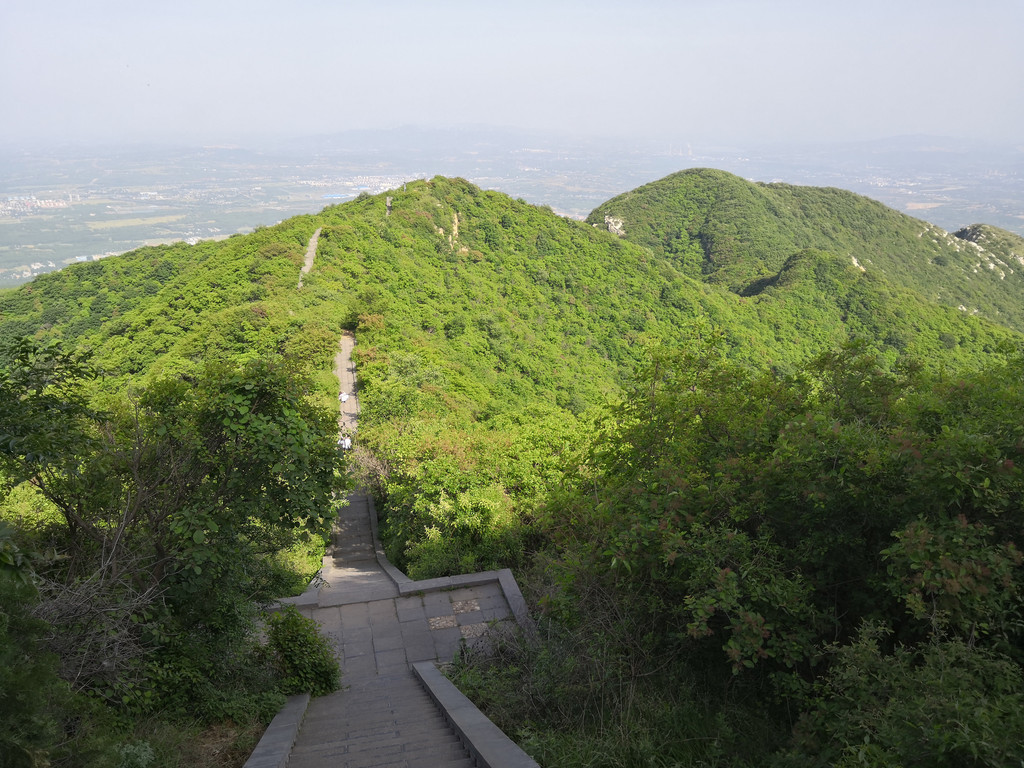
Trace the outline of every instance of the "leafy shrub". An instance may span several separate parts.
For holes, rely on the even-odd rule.
[[[1021,692],[1021,669],[1007,658],[958,640],[938,640],[916,647],[897,646],[891,653],[884,652],[886,629],[867,623],[852,644],[832,648],[836,661],[818,688],[819,694],[796,728],[795,749],[788,754],[784,765],[877,765],[930,768],[945,766],[1005,766],[1024,762],[1024,746],[1019,737],[1024,731],[1024,696]]]
[[[8,559],[17,561],[18,552],[0,531],[0,767],[7,768],[42,766],[73,768],[80,766],[107,766],[104,760],[110,756],[118,738],[119,723],[99,701],[88,696],[71,692],[67,684],[58,677],[58,658],[45,649],[45,638],[50,629],[45,622],[32,615],[37,606],[38,595],[30,579],[5,567]]]
[[[405,554],[410,562],[408,573],[412,579],[424,579],[456,573],[467,573],[504,567],[522,560],[523,548],[523,528],[515,516],[509,500],[500,487],[491,486],[464,491],[455,496],[442,492],[436,502],[420,516],[425,534],[424,538],[409,547]]]
[[[50,700],[61,688],[55,672],[56,660],[50,656],[40,653],[39,642],[46,629],[45,625],[31,617],[30,610],[35,594],[31,585],[0,568],[0,723],[0,764],[31,765],[33,753],[47,745],[56,735],[57,725],[50,709]],[[7,555],[13,560],[13,547],[5,549],[0,538],[0,557]]]
[[[654,649],[641,616],[613,594],[593,584],[582,604],[545,602],[552,616],[539,619],[536,633],[491,632],[485,652],[468,651],[457,659],[450,672],[456,685],[531,756],[544,766],[728,766],[732,768],[757,764],[750,757],[772,751],[787,729],[772,717],[779,713],[749,705],[751,689],[729,674],[727,701],[719,700],[710,692],[723,690],[726,678],[695,672]]]
[[[959,634],[973,642],[976,636],[1020,630],[1019,599],[1013,572],[1024,563],[1024,557],[1012,542],[992,542],[992,529],[980,523],[971,523],[961,514],[957,519],[931,523],[922,519],[909,523],[903,530],[895,532],[896,543],[882,553],[890,563],[889,572],[896,579],[889,585],[915,619],[927,619],[933,631]]]
[[[142,741],[135,741],[122,745],[118,750],[120,761],[118,768],[149,768],[154,762],[156,758],[155,752],[148,742]]]
[[[324,695],[337,689],[340,683],[340,667],[329,641],[320,634],[316,622],[302,615],[292,606],[288,606],[283,610],[269,617],[268,628],[269,648],[283,678],[282,691],[288,695],[307,692],[315,696]]]

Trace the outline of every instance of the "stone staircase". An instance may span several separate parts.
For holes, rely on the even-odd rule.
[[[303,768],[328,765],[340,768],[419,768],[466,768],[476,765],[470,754],[411,672],[378,676],[360,683],[350,683],[347,689],[311,702],[288,764],[289,768]]]
[[[322,633],[331,640],[342,668],[342,689],[324,697],[293,696],[271,724],[244,768],[464,768],[538,768],[537,764],[490,722],[434,666],[453,660],[462,647],[488,642],[488,633],[513,624],[528,625],[524,602],[510,570],[413,582],[388,562],[378,542],[376,513],[370,496],[355,491],[335,521],[331,547],[323,563],[322,584],[313,584],[302,595],[282,600],[318,622]],[[351,359],[354,336],[344,333],[334,365],[341,392],[351,396],[339,402],[339,434],[355,435],[359,412],[355,372]],[[308,249],[315,254],[316,234]]]
[[[282,725],[269,727],[270,743],[259,745],[245,767],[304,768],[448,768],[528,768],[537,766],[434,670],[434,664],[452,661],[461,648],[487,641],[488,634],[524,618],[523,600],[508,570],[414,582],[385,561],[376,539],[376,515],[368,495],[354,492],[336,522],[331,550],[324,560],[323,585],[310,587],[303,595],[283,600],[318,622],[322,633],[331,640],[342,667],[342,690],[307,702],[293,701]]]

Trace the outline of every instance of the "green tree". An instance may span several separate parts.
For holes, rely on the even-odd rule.
[[[57,659],[45,650],[43,644],[48,628],[45,623],[31,616],[36,597],[27,559],[12,539],[10,530],[0,525],[0,723],[0,764],[15,766],[32,766],[56,740],[60,725],[55,713],[67,692],[57,675]]]
[[[99,393],[104,409],[91,410],[83,405],[86,382],[79,368],[53,348],[19,344],[0,380],[5,431],[2,447],[5,475],[33,483],[65,518],[64,560],[42,576],[40,613],[56,628],[49,641],[61,660],[62,673],[73,685],[126,705],[148,707],[164,696],[163,705],[197,708],[217,694],[217,681],[245,669],[256,600],[269,599],[266,559],[296,535],[325,536],[334,513],[332,495],[339,487],[340,456],[334,445],[332,415],[307,401],[308,383],[297,369],[281,359],[257,359],[243,365],[211,363],[196,378],[159,380],[128,396]]]

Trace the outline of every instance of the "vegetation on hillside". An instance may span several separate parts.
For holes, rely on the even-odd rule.
[[[541,628],[572,648],[570,664],[546,658],[543,644],[511,644],[497,663],[487,658],[463,669],[462,678],[508,728],[528,739],[544,765],[573,765],[596,744],[591,765],[638,765],[632,731],[657,740],[655,764],[786,765],[1009,765],[1022,759],[1022,715],[1022,521],[1024,430],[1014,416],[1024,405],[1024,360],[1017,354],[983,372],[948,380],[913,369],[890,370],[858,345],[820,356],[792,378],[752,371],[727,360],[714,333],[654,356],[620,407],[608,413],[589,449],[544,510],[546,572],[533,584],[545,609]],[[658,712],[667,705],[696,715],[699,726],[650,732],[648,720],[678,723]]]
[[[691,168],[646,185],[601,204],[588,218],[588,222],[604,228],[606,216],[620,220],[627,239],[668,257],[677,268],[694,279],[722,285],[739,294],[756,293],[761,285],[774,279],[786,260],[799,251],[810,248],[825,251],[934,302],[982,315],[1005,326],[1024,332],[1024,313],[1018,300],[1024,283],[1024,267],[1007,252],[1008,242],[1017,242],[1017,256],[1024,252],[1016,235],[991,227],[972,227],[962,231],[988,232],[987,242],[964,235],[955,236],[925,222],[900,213],[870,199],[839,189],[748,182],[724,171]]]
[[[305,233],[263,231],[219,246],[151,248],[117,260],[51,275],[6,296],[4,338],[10,340],[0,356],[0,465],[3,563],[4,627],[29,627],[0,636],[0,654],[27,654],[40,662],[4,685],[1,748],[6,765],[115,765],[126,748],[167,765],[206,759],[191,745],[190,724],[232,721],[241,727],[269,720],[294,685],[294,658],[315,658],[316,649],[295,632],[261,645],[254,632],[263,603],[301,588],[318,567],[343,470],[333,436],[335,421],[311,375],[329,364],[336,337],[318,347],[314,322],[306,335],[290,312],[286,284],[294,293],[294,251]]]
[[[15,340],[3,362],[0,518],[12,526],[1,542],[16,600],[7,620],[25,631],[0,637],[0,653],[27,653],[39,661],[22,672],[47,682],[21,711],[59,730],[83,700],[124,722],[158,711],[212,721],[263,715],[291,683],[327,675],[269,659],[250,634],[253,602],[287,588],[276,548],[323,536],[342,469],[376,494],[388,556],[415,578],[511,565],[535,601],[541,633],[502,644],[496,658],[462,668],[462,683],[546,765],[712,764],[942,764],[1015,760],[1020,697],[1021,405],[1020,300],[979,279],[970,312],[936,303],[935,269],[963,273],[955,247],[921,223],[847,192],[751,184],[717,171],[677,174],[610,202],[582,224],[453,178],[414,182],[385,196],[366,197],[219,243],[163,246],[50,274],[0,298],[0,337]],[[106,598],[119,601],[134,653],[122,668],[105,669],[103,652],[60,650],[54,639],[63,619],[44,612],[51,584],[87,583],[114,568]],[[348,468],[334,449],[336,385],[330,366],[342,329],[355,330],[362,421]],[[15,742],[66,765],[78,764],[25,724]],[[315,267],[297,288],[302,254],[314,230],[321,229]],[[76,680],[65,667],[76,659],[100,664]],[[625,239],[604,230],[606,212],[624,220]],[[281,637],[304,637],[302,628],[281,620]]]

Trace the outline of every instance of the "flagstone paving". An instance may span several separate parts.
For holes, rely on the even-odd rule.
[[[415,582],[397,583],[378,562],[370,519],[372,509],[365,494],[355,493],[338,518],[333,549],[325,559],[322,575],[327,584],[293,601],[302,613],[315,619],[333,644],[341,664],[343,689],[310,702],[287,766],[301,768],[320,766],[473,766],[470,756],[411,671],[411,664],[422,661],[451,662],[462,646],[477,643],[491,624],[512,619],[512,612],[499,581],[450,589],[433,586],[417,592]]]

